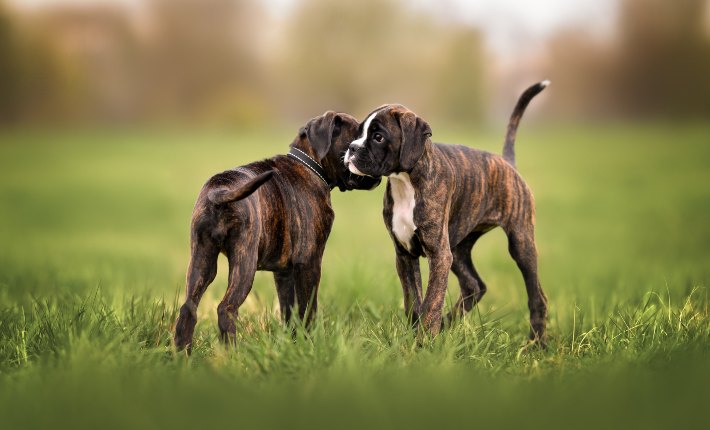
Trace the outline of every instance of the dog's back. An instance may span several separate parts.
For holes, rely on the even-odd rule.
[[[450,181],[451,197],[452,198],[450,216],[457,217],[456,230],[461,230],[460,235],[455,231],[449,232],[452,244],[457,243],[472,229],[485,230],[498,226],[506,226],[513,223],[534,218],[534,201],[531,191],[513,165],[512,165],[500,155],[481,150],[460,145],[440,144],[436,143],[433,147],[438,156],[449,161],[457,169],[448,169],[452,177],[441,176],[442,181]],[[460,214],[466,214],[465,220],[461,220]]]
[[[514,147],[518,126],[525,110],[532,99],[549,85],[549,81],[542,81],[526,89],[518,100],[509,121],[502,156],[489,152],[460,145],[434,144],[433,147],[438,156],[448,160],[448,165],[458,167],[453,169],[438,169],[443,172],[449,170],[453,173],[450,186],[461,190],[452,192],[452,205],[450,215],[462,213],[471,214],[457,228],[460,232],[450,231],[452,245],[456,243],[472,230],[486,231],[496,226],[506,228],[521,223],[534,223],[535,212],[533,195],[528,186],[517,171]]]
[[[228,233],[241,223],[248,220],[249,213],[258,209],[260,195],[262,186],[272,178],[273,171],[269,163],[265,160],[225,171],[211,177],[205,184],[199,194],[193,211],[191,225],[193,242],[211,242],[214,246],[218,247],[220,252],[225,252],[225,241]]]
[[[318,243],[328,236],[334,215],[330,204],[318,205],[313,203],[311,193],[319,193],[319,189],[310,189],[308,193],[298,190],[296,185],[303,182],[302,169],[292,158],[279,155],[272,158],[252,163],[214,175],[204,185],[198,197],[192,216],[192,243],[208,244],[228,256],[232,253],[240,253],[240,247],[249,246],[248,252],[258,254],[258,270],[279,271],[311,257],[312,243]],[[328,192],[323,190],[319,200],[329,201]]]

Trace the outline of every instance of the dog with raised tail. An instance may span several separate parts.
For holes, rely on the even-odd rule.
[[[533,195],[515,167],[514,143],[519,122],[529,102],[548,85],[550,81],[543,81],[530,87],[520,96],[509,122],[502,156],[464,146],[433,143],[430,138],[432,134],[429,124],[404,106],[395,104],[381,106],[369,114],[359,128],[359,137],[352,142],[344,158],[344,163],[352,173],[369,177],[387,176],[388,181],[384,199],[383,217],[396,251],[396,268],[403,288],[405,309],[413,324],[420,324],[432,334],[438,333],[442,325],[442,313],[449,269],[458,277],[461,293],[447,319],[451,320],[470,310],[483,297],[487,287],[473,265],[471,253],[473,246],[480,237],[495,227],[501,227],[507,235],[510,253],[522,273],[527,292],[530,317],[530,339],[544,346],[547,311],[547,300],[538,278],[538,260],[534,234],[535,210]],[[419,259],[423,256],[429,259],[428,287],[423,298]]]

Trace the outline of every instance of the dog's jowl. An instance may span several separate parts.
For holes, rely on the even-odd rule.
[[[508,237],[510,253],[522,273],[528,296],[531,339],[544,345],[547,310],[547,301],[539,282],[534,234],[535,211],[532,193],[515,168],[514,143],[517,126],[530,100],[548,85],[546,80],[529,88],[521,96],[511,117],[502,156],[462,146],[431,143],[431,128],[426,122],[402,105],[384,105],[369,114],[358,131],[358,136],[350,145],[343,161],[351,172],[368,177],[388,176],[387,189],[384,196],[384,220],[396,249],[396,267],[403,288],[405,308],[413,323],[420,323],[432,333],[438,333],[442,324],[442,313],[449,269],[457,276],[462,293],[447,319],[452,319],[472,309],[486,291],[486,286],[474,267],[471,255],[472,247],[481,236],[495,227],[501,227]],[[426,294],[423,298],[419,261],[422,255],[429,259],[429,279]]]
[[[379,184],[379,178],[353,176],[340,161],[350,142],[357,137],[358,122],[347,114],[327,112],[304,126],[290,146],[290,152],[220,173],[209,179],[199,194],[192,216],[191,231],[191,258],[187,274],[186,299],[177,319],[174,339],[177,349],[190,348],[197,319],[197,307],[207,287],[216,278],[218,254],[223,253],[227,257],[230,271],[227,291],[218,307],[218,324],[223,341],[235,336],[237,312],[251,290],[255,272],[260,269],[273,272],[283,320],[290,321],[294,309],[298,309],[299,317],[308,324],[312,319],[317,308],[317,295],[321,272],[321,260],[334,218],[330,196],[331,189],[337,186],[341,191],[356,189],[371,189]]]

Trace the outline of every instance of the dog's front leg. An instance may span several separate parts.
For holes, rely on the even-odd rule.
[[[427,199],[418,200],[414,209],[414,222],[417,227],[415,233],[429,262],[429,275],[426,293],[421,308],[421,322],[425,330],[436,336],[441,329],[442,321],[442,311],[447,289],[448,275],[453,263],[453,256],[450,248],[448,226],[449,208],[448,204],[450,189],[445,181],[441,181],[430,187],[423,187],[419,195],[426,195]]]
[[[442,322],[442,311],[447,288],[448,274],[452,264],[453,258],[447,242],[445,245],[437,249],[435,253],[428,253],[430,271],[428,285],[425,297],[422,305],[421,318],[424,328],[432,334],[435,335],[440,331]]]
[[[402,249],[396,249],[396,266],[402,287],[403,291],[405,313],[413,326],[417,323],[421,314],[422,290],[422,285],[419,258],[413,256]]]

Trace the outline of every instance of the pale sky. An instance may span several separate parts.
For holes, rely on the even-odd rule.
[[[602,34],[611,30],[616,14],[617,0],[406,0],[415,7],[448,19],[459,20],[473,24],[484,31],[489,48],[502,55],[514,55],[521,47],[541,42],[548,36],[561,28],[568,27],[588,29],[593,32]],[[123,4],[133,7],[140,7],[142,0],[9,0],[20,7],[32,7],[55,4]],[[276,16],[286,15],[299,0],[264,0]]]

